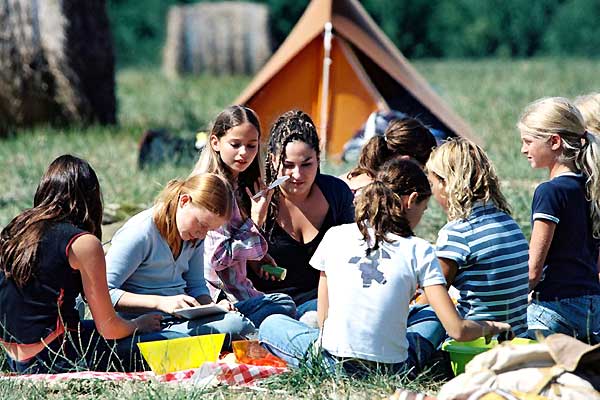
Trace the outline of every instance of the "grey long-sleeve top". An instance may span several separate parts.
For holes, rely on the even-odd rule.
[[[117,231],[112,240],[112,244],[107,255],[107,280],[113,305],[115,305],[125,292],[168,296],[186,294],[196,298],[204,294],[209,294],[204,277],[203,264],[203,242],[184,241],[180,256],[175,260],[166,241],[160,234],[153,220],[153,209],[147,209],[128,220],[122,228]]]

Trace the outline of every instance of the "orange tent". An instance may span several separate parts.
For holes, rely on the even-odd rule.
[[[317,126],[323,147],[329,155],[337,155],[341,153],[343,145],[364,123],[372,111],[394,109],[418,118],[427,125],[450,134],[474,138],[471,128],[450,109],[379,28],[357,0],[313,0],[285,41],[243,92],[236,100],[236,104],[244,104],[258,112],[264,133],[280,114],[290,109],[299,108],[310,114]]]

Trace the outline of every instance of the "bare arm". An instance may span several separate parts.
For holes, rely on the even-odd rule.
[[[116,305],[116,310],[137,313],[141,313],[155,311],[160,311],[165,313],[172,314],[174,310],[184,308],[202,305],[196,298],[184,294],[172,296],[151,295],[143,294],[137,294],[129,292],[125,292],[119,299]],[[207,296],[210,301],[202,304],[207,304],[211,302],[210,296]],[[198,298],[202,300],[207,300],[200,297]]]
[[[329,306],[328,295],[327,277],[325,272],[321,271],[320,276],[318,288],[317,313],[319,326],[322,330],[325,320],[327,319]]]
[[[447,283],[446,286],[448,288],[451,286],[455,279],[458,269],[458,264],[453,260],[445,258],[438,258],[439,263]],[[419,304],[428,304],[429,302],[426,294],[423,294],[418,297],[417,302]]]
[[[446,288],[442,285],[434,285],[423,288],[430,303],[448,334],[453,338],[459,341],[470,341],[482,336],[489,336],[497,334],[501,332],[510,330],[510,325],[506,323],[489,321],[483,321],[463,320],[458,313],[452,301],[449,296]]]
[[[98,331],[105,339],[118,339],[131,335],[136,329],[144,332],[160,330],[161,315],[146,315],[131,321],[124,320],[117,315],[113,307],[110,299],[106,277],[106,266],[104,254],[100,241],[92,235],[83,235],[74,240],[69,250],[68,257],[71,267],[80,271],[85,296],[87,300]]]
[[[546,220],[534,220],[530,243],[529,258],[529,289],[532,290],[539,282],[541,278],[546,257],[551,244],[556,226],[556,223]]]

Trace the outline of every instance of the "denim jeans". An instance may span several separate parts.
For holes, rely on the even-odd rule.
[[[296,318],[296,305],[290,296],[286,294],[276,293],[266,294],[262,296],[252,298],[235,303],[236,308],[257,327],[259,328],[264,319],[270,315],[277,314],[287,315],[293,318]]]
[[[303,364],[313,367],[320,367],[331,373],[342,371],[347,374],[354,375],[376,370],[388,373],[398,373],[402,371],[408,371],[412,365],[411,354],[409,350],[409,359],[404,362],[393,364],[378,363],[363,360],[337,357],[322,349],[317,342],[319,338],[319,329],[309,327],[302,323],[287,316],[281,315],[272,315],[264,320],[259,331],[259,340],[263,346],[272,353],[286,361],[292,367],[298,367]]]
[[[52,341],[42,351],[32,358],[26,361],[16,361],[7,355],[7,362],[12,371],[19,373],[35,374],[42,373],[60,373],[85,370],[106,371],[131,371],[130,367],[123,359],[123,355],[118,352],[116,341],[104,339],[97,331],[92,320],[81,321],[76,331],[69,331]]]
[[[297,306],[297,309],[296,318],[299,319],[307,312],[310,311],[317,311],[317,299],[313,299],[305,302]]]
[[[407,322],[407,338],[409,342],[409,350],[414,352],[413,357],[415,364],[416,370],[422,370],[447,337],[446,331],[431,306],[427,304],[418,304],[410,307]]]
[[[209,334],[218,333],[225,333],[226,337],[222,348],[231,352],[231,341],[241,339],[255,331],[255,327],[253,323],[238,312],[227,312],[229,313],[220,314],[192,320],[181,319],[174,317],[167,317],[163,323],[164,327],[161,331],[155,332],[136,334],[131,337],[119,340],[117,345],[117,349],[123,360],[126,360],[133,370],[147,370],[148,368],[144,362],[138,348],[137,343]]]
[[[562,333],[576,338],[584,342],[592,345],[600,343],[600,295],[590,295],[581,297],[562,299],[554,301],[540,301],[534,299],[527,309],[529,336],[535,339],[535,332],[539,331],[544,335],[555,333]]]

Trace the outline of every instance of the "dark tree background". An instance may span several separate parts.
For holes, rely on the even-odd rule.
[[[596,58],[600,52],[600,0],[361,0],[363,6],[398,47],[408,57],[521,57],[555,55],[570,55]],[[160,61],[162,45],[164,41],[167,10],[173,4],[195,3],[189,0],[107,0],[117,57],[119,65],[142,64],[155,64]],[[283,41],[302,13],[309,0],[254,0],[270,6],[272,43],[275,48]]]

